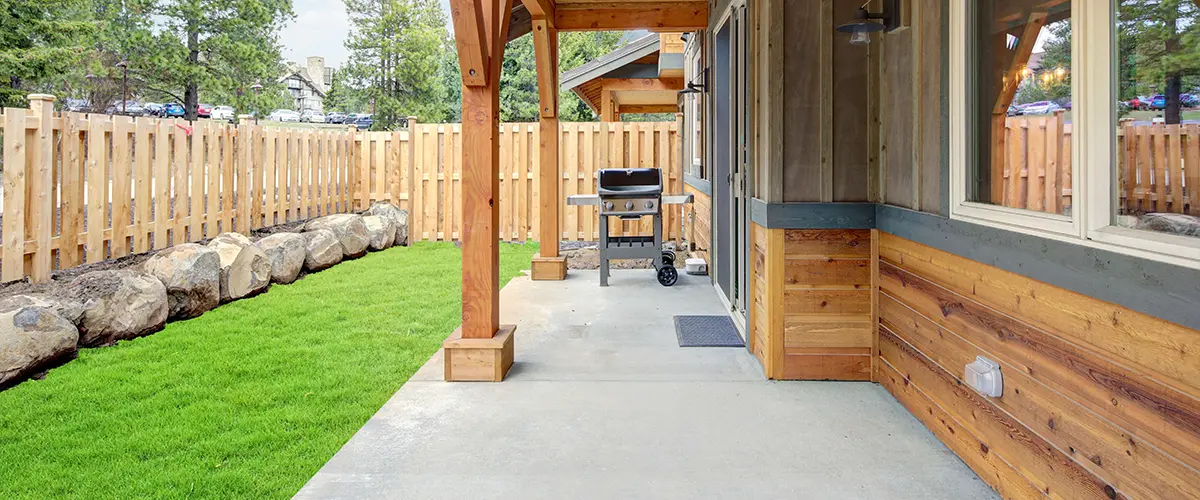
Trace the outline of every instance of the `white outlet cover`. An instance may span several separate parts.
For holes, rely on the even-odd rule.
[[[996,362],[983,356],[978,356],[975,361],[966,365],[964,372],[964,382],[983,395],[991,397],[1001,397],[1003,392],[1003,383],[1000,365]]]

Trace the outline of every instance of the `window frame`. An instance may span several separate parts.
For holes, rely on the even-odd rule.
[[[1200,238],[1116,226],[1116,144],[1118,77],[1113,71],[1117,42],[1115,25],[1117,0],[1073,2],[1071,16],[1073,128],[1072,155],[1072,215],[1065,216],[969,201],[967,195],[973,158],[972,129],[974,121],[969,119],[976,108],[971,105],[971,43],[971,0],[951,0],[949,7],[948,60],[950,218],[1084,245],[1193,268],[1200,268]]]
[[[684,122],[686,137],[685,141],[686,147],[683,159],[688,162],[685,168],[690,174],[699,179],[708,180],[708,174],[703,164],[703,141],[701,137],[703,115],[702,110],[702,93],[685,94],[684,102],[685,110]],[[703,45],[703,39],[702,32],[697,31],[692,33],[685,45],[684,55],[685,73],[685,85],[689,82],[694,82],[703,71],[701,54]]]

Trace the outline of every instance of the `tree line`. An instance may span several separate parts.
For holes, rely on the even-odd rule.
[[[194,119],[199,101],[230,105],[241,112],[291,108],[293,100],[281,82],[285,67],[279,33],[295,16],[291,0],[0,0],[0,106],[25,106],[28,93],[49,93],[66,98],[86,99],[94,113],[121,99],[123,79],[129,92],[123,98],[182,103],[188,119]],[[335,72],[325,98],[324,111],[374,112],[376,128],[393,128],[406,116],[417,116],[426,122],[454,122],[460,120],[461,84],[454,41],[447,24],[447,16],[438,0],[343,0],[352,26],[345,43],[350,60]],[[503,66],[501,106],[504,121],[537,121],[538,105],[536,67],[531,36],[527,35],[509,43]],[[564,72],[620,47],[625,37],[622,32],[564,33],[560,38],[560,67]],[[573,92],[561,93],[561,118],[570,121],[588,121],[597,118]]]

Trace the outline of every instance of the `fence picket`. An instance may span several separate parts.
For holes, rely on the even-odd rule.
[[[425,166],[422,173],[421,186],[425,203],[421,208],[423,215],[421,228],[423,239],[431,241],[437,241],[437,226],[436,219],[438,211],[438,203],[436,175],[438,170],[438,159],[439,155],[438,142],[439,125],[428,125],[422,138],[424,157],[423,162]]]
[[[85,171],[84,145],[81,136],[81,116],[74,114],[65,114],[63,121],[62,147],[61,196],[61,219],[59,257],[59,265],[63,268],[73,267],[82,263],[80,240],[82,220],[84,207]]]
[[[1195,215],[1200,212],[1197,207],[1200,202],[1200,124],[1187,124],[1185,133],[1186,141],[1186,161],[1184,165],[1184,185],[1188,202],[1187,213]],[[1185,207],[1180,207],[1181,213]]]
[[[133,142],[134,154],[134,182],[133,221],[134,231],[133,252],[140,253],[149,250],[149,228],[152,202],[151,139],[152,124],[150,118],[142,118],[135,121],[135,138]]]
[[[3,235],[4,241],[3,260],[0,264],[0,273],[5,281],[21,279],[25,275],[24,264],[25,218],[21,210],[13,207],[24,207],[26,203],[25,168],[26,160],[25,123],[26,109],[6,108],[4,112],[5,125],[4,144],[4,159],[7,167],[3,170],[5,211],[3,219]]]
[[[1182,164],[1183,158],[1181,131],[1181,125],[1176,124],[1166,126],[1168,143],[1168,161],[1164,169],[1167,187],[1170,191],[1171,203],[1170,211],[1178,213],[1185,213],[1184,209],[1182,184],[1183,180]]]

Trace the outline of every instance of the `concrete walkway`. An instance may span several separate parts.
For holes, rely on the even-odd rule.
[[[742,348],[678,348],[672,314],[721,314],[723,309],[707,278],[684,276],[674,288],[660,288],[650,271],[615,271],[610,288],[599,288],[597,272],[574,271],[566,282],[533,282],[526,278],[515,279],[501,292],[503,322],[517,324],[516,363],[505,382],[498,384],[442,383],[442,358],[437,354],[309,481],[296,498],[401,498],[405,499],[564,498],[783,498],[960,499],[995,498],[994,493],[882,388],[872,383],[766,382],[756,360]]]

